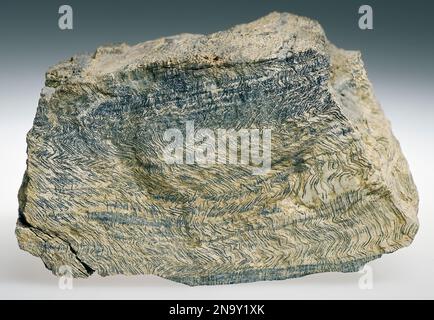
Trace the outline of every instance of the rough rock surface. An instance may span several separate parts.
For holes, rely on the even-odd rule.
[[[272,13],[256,21],[209,35],[182,34],[130,46],[125,44],[101,47],[92,55],[76,56],[51,68],[47,73],[33,127],[27,135],[28,157],[27,168],[19,194],[19,215],[16,232],[20,247],[43,260],[45,266],[58,275],[62,266],[69,266],[76,277],[86,277],[95,272],[103,276],[118,274],[152,274],[191,285],[216,284],[282,279],[329,271],[355,272],[366,262],[410,244],[418,229],[417,213],[418,195],[406,162],[379,105],[375,99],[359,52],[339,50],[328,42],[320,25],[312,20],[286,13]],[[186,120],[194,120],[197,128],[272,128],[271,170],[265,175],[254,175],[245,165],[212,165],[207,167],[183,164],[167,165],[161,154],[162,134],[166,128],[181,127]]]

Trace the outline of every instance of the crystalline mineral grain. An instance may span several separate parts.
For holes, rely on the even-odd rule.
[[[129,46],[125,44],[101,47],[92,55],[76,56],[51,68],[47,73],[33,127],[27,135],[28,155],[27,168],[19,194],[19,215],[16,232],[20,247],[43,260],[44,264],[57,275],[67,265],[75,277],[86,277],[95,272],[103,276],[119,274],[152,274],[191,285],[218,284],[282,279],[329,271],[355,272],[366,262],[410,244],[418,229],[417,213],[418,195],[406,162],[379,105],[375,99],[358,51],[342,51],[328,42],[320,25],[312,20],[286,13],[272,13],[256,21],[209,35],[183,34]],[[163,133],[170,128],[184,128],[185,121],[194,121],[195,128],[228,129],[271,128],[271,169],[263,175],[255,175],[246,164],[221,165],[169,164],[162,155]]]

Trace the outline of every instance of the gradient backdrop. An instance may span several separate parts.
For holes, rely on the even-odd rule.
[[[434,181],[433,159],[434,117],[433,105],[434,99],[434,2],[418,0],[399,1],[381,0],[321,0],[219,0],[83,1],[27,1],[18,0],[0,2],[0,231],[0,298],[191,298],[285,299],[298,298],[434,298]],[[225,29],[233,25],[251,21],[272,11],[286,11],[317,19],[322,25],[329,39],[339,47],[361,51],[377,96],[380,101],[407,158],[420,194],[420,231],[412,246],[373,262],[374,286],[373,290],[361,290],[358,285],[361,274],[320,274],[298,279],[227,286],[191,288],[152,276],[103,278],[96,276],[86,280],[74,280],[74,290],[61,290],[58,286],[58,279],[46,270],[39,259],[19,250],[14,235],[14,226],[17,214],[17,193],[25,168],[26,153],[25,134],[31,127],[47,67],[76,53],[93,52],[99,45],[116,42],[126,42],[130,44],[179,33],[209,33]],[[61,31],[58,27],[58,7],[63,4],[70,4],[74,11],[74,30]],[[364,31],[358,28],[358,8],[364,4],[372,5],[374,12],[374,30]]]

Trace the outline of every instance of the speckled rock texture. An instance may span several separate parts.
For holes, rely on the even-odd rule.
[[[47,268],[60,275],[61,266],[68,266],[75,277],[87,277],[94,272],[102,276],[121,274],[151,274],[191,285],[207,285],[285,279],[320,272],[354,272],[369,261],[411,244],[418,228],[418,195],[405,159],[373,92],[359,52],[341,50],[329,43],[321,27],[316,21],[286,13],[272,13],[256,21],[209,35],[183,34],[129,46],[125,44],[99,47],[93,55],[76,56],[51,68],[47,73],[33,126],[27,136],[28,154],[27,168],[19,194],[19,215],[16,232],[20,248],[42,259]],[[226,165],[168,164],[162,157],[163,133],[168,128],[183,128],[186,120],[194,120],[196,127],[216,129],[271,128],[271,170],[262,175],[255,175],[244,165]]]

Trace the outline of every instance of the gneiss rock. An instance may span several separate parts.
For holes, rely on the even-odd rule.
[[[28,134],[28,164],[19,196],[19,216],[16,231],[20,247],[41,258],[46,266],[57,275],[68,266],[75,277],[86,277],[95,272],[103,276],[118,274],[152,274],[191,285],[216,284],[282,279],[329,271],[355,272],[366,262],[410,244],[418,229],[417,215],[418,197],[406,161],[372,92],[359,52],[339,50],[328,42],[319,24],[312,20],[285,13],[273,13],[254,22],[210,35],[184,34],[130,46],[124,44],[99,48],[92,56],[78,56],[54,66],[47,73],[33,127]],[[220,131],[246,133],[251,149],[236,149],[236,162],[209,155],[229,149],[218,147]],[[259,161],[254,162],[254,152],[259,150]],[[266,144],[271,131],[270,148]],[[271,160],[267,167],[267,150]]]

